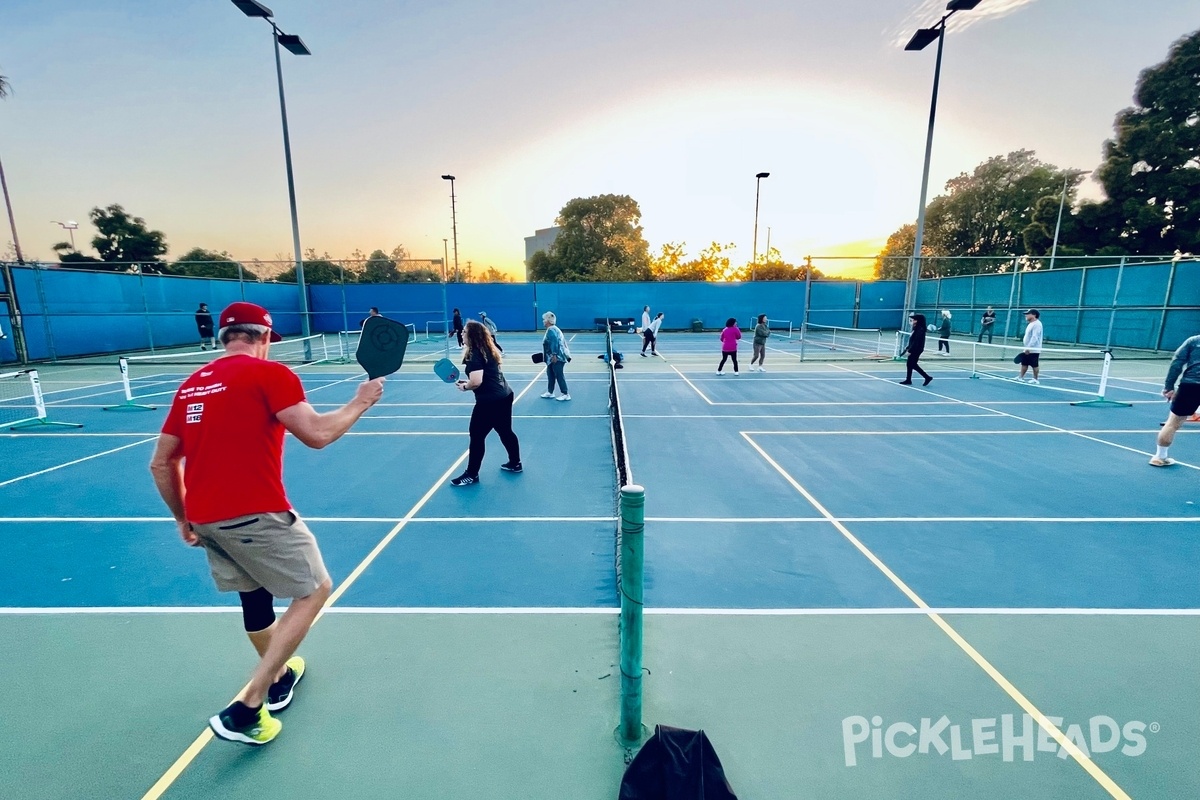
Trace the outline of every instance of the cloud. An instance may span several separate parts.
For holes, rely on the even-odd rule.
[[[972,26],[1009,15],[1038,0],[984,0],[973,11],[956,13],[947,24],[949,30],[963,30]],[[898,26],[887,34],[895,46],[903,47],[918,28],[930,26],[937,22],[946,11],[946,0],[922,0]]]

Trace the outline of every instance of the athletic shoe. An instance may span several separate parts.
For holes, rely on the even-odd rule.
[[[933,380],[932,376],[926,378],[923,382],[922,386],[927,386]]]
[[[1039,380],[1035,378],[1031,378],[1028,382],[1032,385],[1040,385],[1040,381]]]
[[[765,367],[759,367],[758,371],[761,373],[765,373],[766,372]]]
[[[646,353],[642,352],[640,354],[641,357],[647,357]]]
[[[464,472],[463,474],[455,478],[450,481],[451,485],[457,487],[462,487],[471,485],[479,482],[479,478],[468,473]]]
[[[565,393],[556,398],[559,401],[570,401],[571,397],[569,394]]]
[[[270,742],[278,735],[282,728],[282,723],[271,716],[265,705],[253,711],[238,700],[209,719],[209,726],[217,737],[229,741],[259,746]]]
[[[899,385],[913,385],[913,382],[910,380],[899,381]]]
[[[1159,467],[1165,467],[1174,465],[1176,463],[1174,459],[1169,457],[1161,458],[1155,456],[1150,459],[1148,463],[1152,466]]]
[[[501,465],[500,469],[507,472],[520,473],[524,470],[521,462],[517,462],[507,462]]]
[[[540,396],[540,397],[550,399],[550,398],[554,398],[554,393],[547,391],[548,392],[543,392]]]
[[[719,377],[724,375],[725,374],[721,371],[717,371],[716,374]]]
[[[280,711],[286,708],[292,700],[295,687],[304,675],[305,669],[305,662],[303,658],[298,656],[294,656],[286,661],[286,669],[284,675],[269,687],[266,702],[266,708],[272,712]]]

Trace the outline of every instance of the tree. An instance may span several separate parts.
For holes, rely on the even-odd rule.
[[[736,248],[732,243],[723,245],[714,241],[694,259],[685,260],[684,244],[669,243],[663,246],[660,255],[653,258],[650,269],[653,279],[667,281],[727,281],[740,279],[740,272],[732,266],[729,252]]]
[[[802,265],[794,265],[783,260],[780,251],[775,248],[770,248],[764,260],[756,265],[748,264],[741,269],[743,279],[749,278],[759,281],[783,281],[806,280],[806,267]],[[817,268],[812,268],[813,279],[818,279],[824,277]]]
[[[304,271],[306,284],[338,284],[343,279],[344,271],[338,264],[333,262],[327,252],[321,256],[317,256],[316,251],[310,248],[304,251]],[[281,273],[274,279],[281,283],[297,283],[296,269],[294,265]]]
[[[995,156],[978,165],[971,173],[963,173],[947,182],[947,193],[934,198],[927,206],[922,245],[921,277],[1006,271],[1014,256],[1030,254],[1026,247],[1026,231],[1040,250],[1032,255],[1041,255],[1043,223],[1047,203],[1053,202],[1056,214],[1063,183],[1067,179],[1069,193],[1077,185],[1082,175],[1076,170],[1063,170],[1039,161],[1032,150],[1018,150],[1003,156]],[[916,226],[905,225],[893,233],[876,260],[876,271],[882,277],[907,278]]]
[[[359,276],[359,281],[363,283],[397,283],[403,280],[397,267],[396,261],[390,258],[381,250],[377,249],[368,257]]]
[[[1114,138],[1104,142],[1104,161],[1095,173],[1107,196],[1101,203],[1086,203],[1079,209],[1077,242],[1091,253],[1107,246],[1128,253],[1148,255],[1200,250],[1200,91],[1200,30],[1174,42],[1165,61],[1141,72],[1134,93],[1135,105],[1116,114]]]
[[[90,241],[102,261],[114,264],[111,268],[123,271],[135,265],[148,272],[165,272],[165,266],[160,259],[168,250],[164,234],[160,231],[149,230],[143,218],[130,216],[120,204],[113,204],[105,208],[94,207],[89,215],[99,234]]]
[[[649,249],[640,226],[641,213],[637,202],[627,195],[608,195],[572,199],[561,210],[555,224],[562,229],[547,253],[530,258],[530,278],[537,281],[637,281],[650,279]]]
[[[3,192],[8,218],[12,232],[12,244],[17,262],[24,262],[19,245],[11,202],[9,197],[2,163],[0,163],[0,187],[3,187]],[[6,99],[12,92],[11,85],[6,76],[0,75],[0,99]]]
[[[175,274],[196,277],[235,279],[242,277],[248,280],[255,280],[256,276],[251,270],[243,266],[239,269],[239,263],[228,253],[224,251],[219,252],[209,251],[196,247],[188,251],[171,265],[171,271]]]
[[[509,283],[513,282],[512,277],[496,268],[490,265],[486,271],[482,273],[480,282],[491,283]]]

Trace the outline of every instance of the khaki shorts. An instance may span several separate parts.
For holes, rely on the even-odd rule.
[[[264,588],[277,598],[299,598],[308,596],[329,578],[314,536],[297,514],[287,511],[248,515],[213,523],[191,525],[207,554],[213,579],[221,592],[248,592]]]

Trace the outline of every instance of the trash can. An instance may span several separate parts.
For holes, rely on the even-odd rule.
[[[703,321],[700,319],[692,319],[691,324],[691,328],[692,332],[700,333],[703,332]]]

